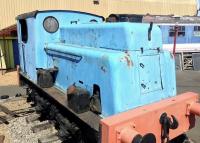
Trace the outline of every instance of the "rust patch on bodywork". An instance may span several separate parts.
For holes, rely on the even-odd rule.
[[[129,59],[131,58],[127,56],[123,57],[126,59],[127,65],[128,67],[132,67],[133,65],[133,63],[131,59]]]
[[[67,94],[69,94],[74,93],[76,89],[75,85],[72,85],[68,87],[67,90]]]
[[[128,67],[132,67],[133,66],[133,62],[132,61],[129,53],[127,52],[129,51],[125,51],[126,56],[125,54],[124,59],[126,60],[127,64]]]

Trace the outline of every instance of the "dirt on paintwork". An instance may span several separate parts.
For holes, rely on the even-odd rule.
[[[125,56],[120,59],[120,62],[124,61],[123,62],[125,61],[126,62],[128,67],[133,67],[133,62],[129,53],[128,52],[127,50],[125,53]]]

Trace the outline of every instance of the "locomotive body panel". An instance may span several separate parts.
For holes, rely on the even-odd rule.
[[[148,24],[132,24],[130,23],[108,24],[101,23],[103,24],[83,24],[78,26],[74,25],[65,26],[61,30],[61,38],[64,43],[51,43],[47,44],[45,49],[48,56],[48,68],[57,67],[59,70],[56,78],[55,85],[64,92],[66,92],[67,88],[73,85],[87,89],[92,96],[94,85],[99,85],[101,96],[102,117],[106,117],[112,115],[138,107],[143,105],[152,103],[176,95],[175,76],[174,61],[170,53],[162,50],[162,43],[159,29],[156,25],[152,31],[152,38],[150,42],[147,35],[149,26]],[[142,41],[138,34],[145,38]],[[125,37],[122,39],[119,37]],[[170,76],[172,78],[166,78]]]

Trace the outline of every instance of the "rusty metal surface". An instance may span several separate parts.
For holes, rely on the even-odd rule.
[[[3,36],[1,37],[6,36],[13,36],[17,37],[17,27],[15,23],[14,25],[12,25],[1,30],[0,31],[0,37]]]

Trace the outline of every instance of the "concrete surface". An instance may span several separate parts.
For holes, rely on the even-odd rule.
[[[180,93],[186,92],[189,91],[200,93],[200,72],[194,71],[178,71],[177,74],[177,92]]]
[[[11,97],[15,96],[17,94],[25,95],[26,93],[26,89],[18,86],[16,85],[10,85],[8,86],[0,86],[0,96],[5,95],[9,95]]]
[[[18,82],[17,77],[17,73],[14,69],[14,71],[1,71],[0,69],[0,86],[15,85],[17,85]]]
[[[177,92],[180,93],[181,93],[189,91],[196,92],[200,94],[200,72],[194,71],[183,71],[185,72],[178,71],[177,74]],[[194,143],[200,143],[200,118],[197,118],[196,127],[187,133],[187,135],[191,138]]]

